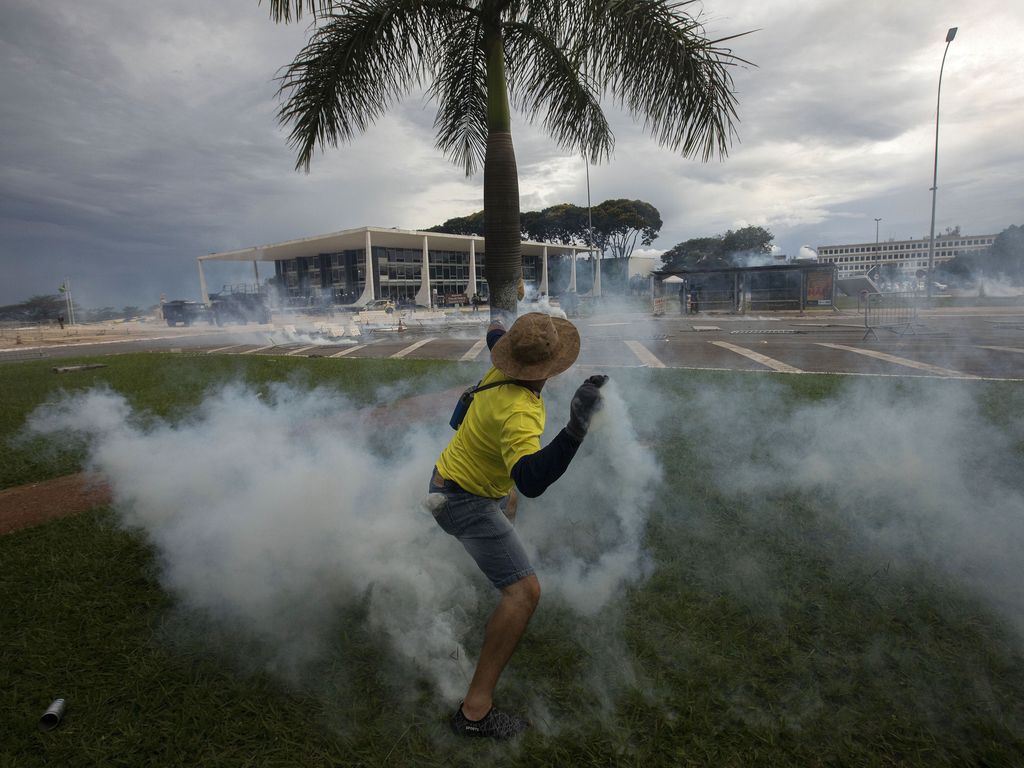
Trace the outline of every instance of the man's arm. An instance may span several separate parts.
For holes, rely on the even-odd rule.
[[[488,327],[486,337],[487,346],[489,350],[492,350],[495,344],[506,332],[503,323],[499,320],[494,320]]]
[[[601,406],[600,388],[607,382],[608,376],[595,375],[588,378],[577,390],[571,402],[569,422],[548,445],[536,452],[520,458],[512,468],[511,476],[519,491],[525,496],[532,498],[541,495],[548,487],[562,476],[575,455],[587,432],[592,416]]]
[[[562,476],[579,448],[581,441],[575,439],[563,428],[548,445],[536,452],[520,458],[512,468],[511,477],[521,494],[530,498],[540,496],[548,487]]]

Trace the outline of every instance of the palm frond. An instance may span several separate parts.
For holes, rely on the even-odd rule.
[[[572,33],[583,45],[583,69],[623,107],[643,120],[646,128],[659,143],[687,156],[699,156],[705,161],[714,156],[724,157],[735,136],[736,100],[730,68],[745,61],[706,37],[699,16],[688,14],[686,7],[692,3],[669,0],[578,0]]]
[[[279,97],[285,101],[278,113],[279,123],[292,126],[288,141],[298,152],[297,169],[308,170],[314,150],[345,141],[362,132],[388,109],[393,101],[421,84],[439,35],[439,18],[429,4],[412,0],[355,0],[344,3],[344,9],[324,16],[305,46],[280,77]]]
[[[586,154],[595,163],[610,156],[614,143],[614,137],[600,105],[600,91],[580,68],[581,53],[570,40],[557,38],[558,28],[544,28],[538,24],[512,22],[505,25],[505,42],[510,88],[514,104],[533,123],[543,111],[543,125],[550,135],[565,149]]]
[[[270,14],[273,21],[288,23],[301,20],[305,11],[315,17],[329,14],[334,7],[342,4],[337,0],[269,0]]]
[[[487,124],[486,63],[482,45],[482,30],[478,17],[465,15],[460,18],[452,17],[446,27],[445,39],[434,66],[435,78],[428,92],[429,97],[438,102],[438,111],[433,125],[437,132],[436,147],[464,169],[468,177],[483,167],[486,150]]]

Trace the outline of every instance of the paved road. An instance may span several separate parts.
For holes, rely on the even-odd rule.
[[[603,315],[577,320],[582,339],[580,361],[581,366],[709,369],[900,376],[920,376],[1024,380],[1024,314],[978,311],[928,315],[905,336],[880,329],[877,339],[864,339],[863,320],[852,314],[799,317],[673,316],[655,319],[639,313]],[[370,333],[349,344],[272,344],[269,325],[254,329],[250,326],[170,336],[67,344],[57,347],[0,350],[0,361],[171,350],[204,354],[317,356],[328,358],[390,358],[486,361],[487,351],[481,340],[482,330],[469,329]]]

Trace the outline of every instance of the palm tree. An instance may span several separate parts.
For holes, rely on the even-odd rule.
[[[316,19],[307,43],[281,76],[279,121],[290,128],[289,145],[298,152],[296,168],[308,171],[314,150],[348,140],[367,129],[397,99],[423,86],[439,107],[435,118],[436,146],[471,175],[483,166],[487,281],[490,287],[492,311],[514,315],[522,272],[517,168],[512,140],[510,100],[532,122],[538,120],[561,147],[596,162],[609,157],[615,141],[599,101],[603,94],[640,119],[658,143],[686,156],[724,157],[734,135],[735,102],[730,67],[742,61],[720,43],[731,38],[707,40],[698,17],[687,13],[688,0],[269,0],[272,19],[288,23],[308,12]]]

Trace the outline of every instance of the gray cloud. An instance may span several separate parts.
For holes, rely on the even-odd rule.
[[[153,302],[160,292],[196,296],[194,259],[197,255],[362,225],[423,227],[482,207],[481,177],[468,179],[433,148],[434,105],[413,94],[353,144],[317,155],[310,175],[294,172],[294,156],[276,122],[275,75],[303,45],[304,25],[274,25],[257,2],[197,7],[182,0],[150,7],[103,0],[83,6],[63,0],[48,4],[11,0],[0,35],[0,131],[0,257],[10,277],[0,288],[0,304],[53,290],[61,277],[71,275],[86,306]],[[860,4],[749,1],[705,9],[709,32],[716,35],[759,30],[730,44],[758,66],[736,69],[741,133],[727,160],[704,165],[661,150],[630,117],[611,111],[617,142],[612,163],[591,169],[591,199],[646,198],[661,210],[665,225],[655,245],[665,249],[684,239],[750,223],[771,227],[785,252],[794,253],[803,245],[873,237],[873,217],[882,216],[882,236],[920,236],[927,231],[936,79],[947,25],[961,25],[945,69],[937,225],[992,232],[1019,221],[1022,154],[1015,137],[1022,115],[1024,77],[1015,42],[1024,31],[1022,19],[990,8],[974,10],[952,3]],[[524,209],[566,201],[585,205],[587,192],[583,160],[565,155],[541,130],[513,119]]]

